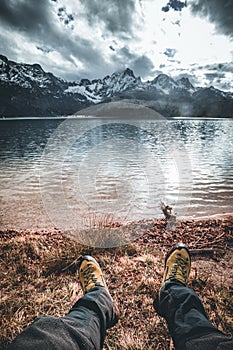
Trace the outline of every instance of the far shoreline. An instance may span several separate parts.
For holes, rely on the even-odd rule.
[[[95,116],[89,115],[91,116],[83,115],[69,115],[65,116],[53,116],[55,117],[50,116],[46,117],[47,116],[37,117],[25,117],[21,116],[13,117],[0,117],[0,121],[4,121],[25,120],[58,120],[75,119],[82,120],[89,119],[87,120],[94,119],[112,119],[114,120],[119,118],[120,119],[125,120],[129,119],[126,117],[116,116],[112,117],[108,116],[104,117],[105,116]],[[184,121],[189,120],[208,120],[206,121],[213,120],[233,120],[233,117],[207,117],[200,116],[190,117],[186,116],[168,117],[164,117],[164,119],[149,118],[145,117],[142,116],[140,119],[148,119],[156,121],[163,121],[165,120],[169,121],[184,120]],[[136,118],[139,119],[138,117]]]

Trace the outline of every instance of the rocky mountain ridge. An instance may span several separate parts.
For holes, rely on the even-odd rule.
[[[175,80],[165,74],[161,74],[150,81],[143,82],[140,77],[136,77],[131,69],[128,68],[120,72],[116,72],[101,79],[82,79],[77,82],[69,82],[55,76],[51,73],[46,73],[39,64],[29,64],[17,63],[9,60],[4,56],[0,55],[0,116],[9,117],[16,117],[20,116],[33,117],[47,117],[73,114],[86,107],[103,102],[120,101],[126,101],[143,105],[152,108],[167,117],[177,117],[181,116],[190,117],[233,117],[233,94],[221,91],[213,87],[205,88],[195,87],[190,83],[189,79],[184,77],[178,80]]]

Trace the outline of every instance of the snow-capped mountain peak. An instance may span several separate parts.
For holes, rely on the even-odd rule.
[[[56,77],[51,73],[46,73],[39,64],[27,64],[17,63],[9,60],[4,56],[0,55],[0,81],[4,81],[9,83],[23,87],[23,88],[36,89],[40,88],[45,89],[53,89],[54,87],[58,88],[58,87],[62,88],[65,82],[61,79]]]
[[[195,90],[193,85],[191,83],[187,77],[183,77],[175,82],[177,82],[177,84],[181,87],[179,88],[186,89],[192,91],[194,91]]]
[[[156,88],[159,90],[162,90],[165,94],[169,94],[171,92],[169,91],[178,87],[177,83],[172,79],[172,78],[165,74],[159,74],[156,78],[152,80],[151,84]]]
[[[117,73],[120,74],[121,77],[125,77],[129,76],[127,77],[133,77],[131,78],[136,79],[135,75],[134,74],[133,70],[129,69],[131,68],[126,68],[126,69],[120,72]]]
[[[113,73],[111,76],[108,75],[102,79],[96,79],[91,81],[87,79],[83,79],[75,85],[68,87],[65,91],[65,93],[81,93],[85,95],[89,99],[93,102],[100,102],[102,99],[111,97],[115,94],[125,90],[131,87],[135,86],[141,82],[140,77],[136,78],[132,70],[128,68],[125,70]]]
[[[165,74],[160,74],[151,81],[143,82],[140,77],[136,77],[133,71],[129,68],[116,72],[101,79],[82,79],[77,82],[68,82],[54,76],[53,74],[45,72],[41,66],[37,64],[23,64],[14,62],[7,59],[7,57],[0,55],[0,93],[1,97],[0,114],[8,116],[24,115],[22,116],[45,115],[72,114],[85,107],[94,104],[108,101],[129,100],[141,103],[167,116],[178,116],[182,115],[199,116],[205,115],[222,116],[232,116],[233,106],[233,97],[231,93],[225,93],[212,87],[208,88],[196,88],[192,85],[187,77],[176,80]]]

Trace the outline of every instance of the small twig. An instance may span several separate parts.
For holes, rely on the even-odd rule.
[[[223,233],[216,237],[214,241],[213,240],[213,244],[215,242],[225,235],[225,232],[223,232]]]
[[[80,258],[76,258],[74,261],[67,266],[61,270],[63,272],[67,270],[72,266],[74,265],[75,266]]]
[[[196,246],[199,241],[202,240],[202,239],[204,235],[204,233],[202,233],[201,237],[199,237],[196,241],[194,245]]]

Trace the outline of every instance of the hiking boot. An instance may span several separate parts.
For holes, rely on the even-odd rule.
[[[78,266],[79,278],[84,295],[86,293],[93,288],[97,286],[101,286],[107,288],[106,282],[105,281],[100,267],[96,260],[92,257],[87,255],[80,258]]]
[[[167,280],[174,281],[178,281],[185,285],[186,286],[190,272],[191,266],[191,261],[190,254],[188,248],[185,244],[181,243],[179,243],[173,247],[167,255],[165,259],[165,269],[163,278],[162,282],[162,286]]]

